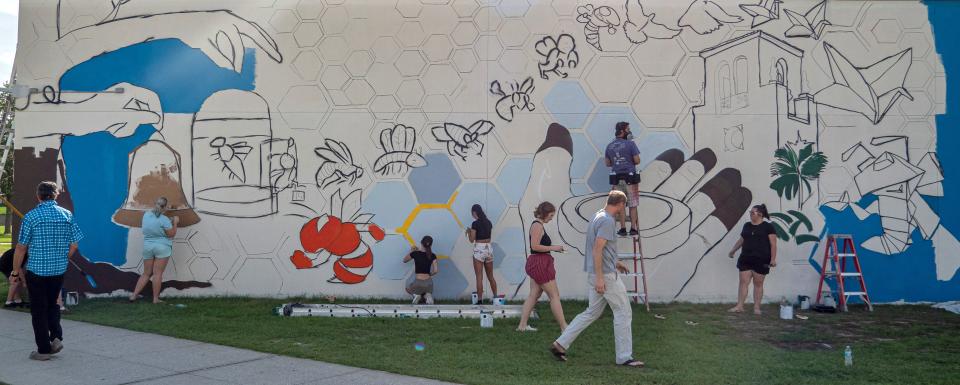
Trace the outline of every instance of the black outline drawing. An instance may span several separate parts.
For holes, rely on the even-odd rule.
[[[261,142],[261,154],[267,158],[262,160],[262,164],[268,165],[269,172],[261,175],[269,179],[261,179],[261,183],[270,186],[275,194],[290,188],[296,189],[301,186],[298,181],[298,177],[299,159],[297,153],[296,141],[292,138],[276,138]],[[298,201],[295,195],[293,200]],[[303,201],[303,196],[299,200]]]
[[[480,139],[491,132],[495,127],[494,123],[487,120],[478,120],[468,127],[453,123],[448,122],[441,126],[436,126],[431,129],[432,134],[437,141],[441,143],[446,143],[447,151],[450,156],[456,156],[465,161],[470,150],[476,149],[476,155],[482,156],[482,151],[485,145]]]
[[[228,143],[226,138],[222,136],[217,136],[208,143],[214,151],[210,156],[214,159],[223,163],[223,167],[220,171],[227,171],[228,179],[237,179],[242,183],[246,183],[246,171],[243,163],[253,148],[245,141],[239,141]]]
[[[318,188],[323,189],[328,187],[332,184],[339,185],[349,181],[348,185],[352,186],[358,178],[363,177],[363,168],[355,163],[351,150],[347,147],[345,143],[327,138],[324,142],[324,146],[314,148],[315,154],[320,157],[323,161],[318,169],[315,177]]]
[[[559,35],[555,40],[552,36],[547,36],[540,40],[535,45],[535,49],[538,54],[541,55],[541,59],[538,63],[539,74],[542,79],[549,79],[548,73],[552,73],[562,78],[568,77],[568,69],[576,68],[579,63],[579,55],[576,49],[576,44],[575,39],[572,35],[564,33]]]
[[[904,85],[912,63],[912,48],[908,48],[898,53],[884,58],[872,64],[862,67],[855,66],[849,59],[828,43],[823,44],[829,62],[833,83],[815,94],[817,103],[860,114],[866,117],[874,124],[878,124],[902,95],[912,101],[913,97],[906,89]]]
[[[825,27],[832,24],[826,17],[826,0],[823,1],[814,6],[802,15],[789,9],[784,9],[787,17],[791,22],[794,25],[784,32],[784,36],[790,38],[803,38],[808,37],[815,40],[819,40]]]
[[[521,83],[518,81],[508,83],[510,87],[510,92],[509,94],[504,91],[499,81],[495,80],[491,83],[490,92],[496,96],[500,96],[495,105],[495,109],[498,116],[505,121],[510,122],[514,119],[516,111],[526,110],[531,112],[535,110],[535,106],[530,100],[532,91],[535,90],[533,77],[529,77]]]
[[[626,36],[632,43],[639,44],[650,38],[657,39],[672,39],[681,33],[684,28],[688,28],[700,35],[705,35],[715,32],[724,24],[738,23],[744,21],[742,17],[731,14],[712,0],[693,0],[681,15],[676,15],[677,4],[666,2],[662,5],[644,7],[640,0],[626,0],[626,20],[623,28]]]
[[[427,161],[416,149],[416,131],[414,128],[401,124],[397,124],[393,127],[381,130],[380,137],[380,145],[385,152],[374,161],[374,171],[384,176],[391,175],[401,175],[407,172],[411,168],[423,167],[427,165]]]
[[[780,16],[780,5],[784,0],[760,0],[759,4],[740,4],[739,7],[746,13],[752,17],[751,28],[756,28],[772,20],[779,20]]]
[[[586,42],[601,51],[603,50],[600,40],[600,29],[606,27],[608,34],[612,35],[617,32],[617,28],[621,22],[620,17],[616,10],[608,6],[602,6],[596,7],[592,4],[586,4],[577,8],[578,15],[576,20],[584,24],[584,33]]]

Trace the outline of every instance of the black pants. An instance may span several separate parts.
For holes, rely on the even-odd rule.
[[[56,339],[63,339],[60,321],[60,308],[57,303],[57,299],[61,291],[64,279],[64,275],[48,276],[39,276],[27,270],[26,275],[26,281],[31,304],[32,325],[34,330],[37,352],[43,354],[51,354],[51,340]]]

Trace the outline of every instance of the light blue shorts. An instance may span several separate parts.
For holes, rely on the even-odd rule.
[[[169,258],[172,254],[172,246],[167,245],[158,243],[146,242],[143,247],[142,256],[144,260],[153,259],[162,259]]]

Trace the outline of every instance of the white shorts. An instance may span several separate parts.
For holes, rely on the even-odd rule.
[[[493,255],[492,248],[491,244],[487,243],[475,243],[473,254],[473,258],[476,260],[484,263],[493,261]]]

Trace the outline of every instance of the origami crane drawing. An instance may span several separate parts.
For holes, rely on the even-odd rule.
[[[904,88],[905,79],[912,62],[912,47],[865,67],[856,67],[834,47],[828,43],[824,44],[834,83],[816,93],[815,98],[818,103],[853,112],[862,114],[875,124],[879,123],[901,95],[913,101],[912,95]]]

